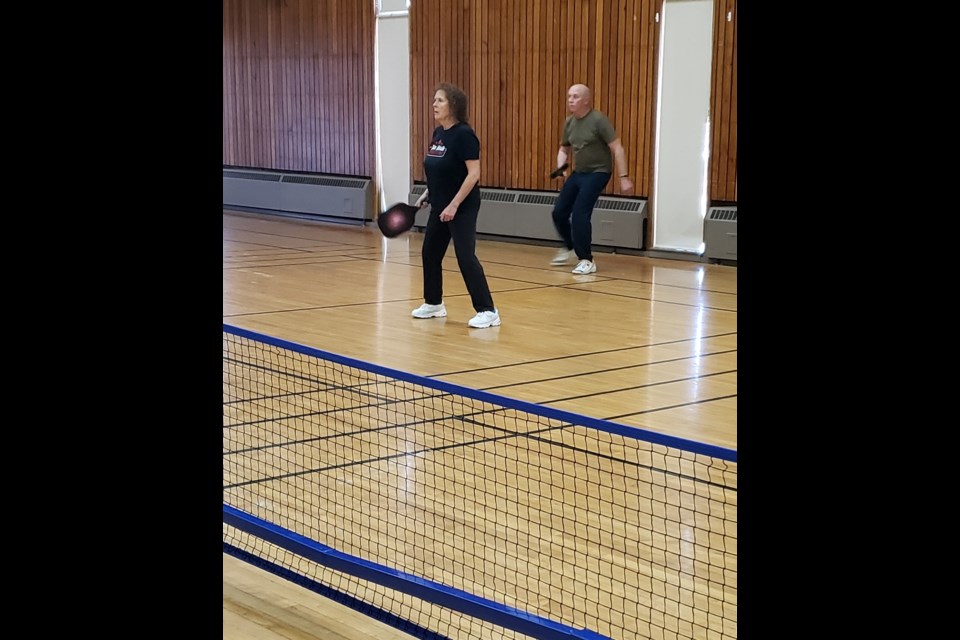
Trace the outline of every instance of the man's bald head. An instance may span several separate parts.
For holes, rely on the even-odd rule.
[[[592,95],[590,90],[585,84],[574,84],[568,89],[567,98],[567,102],[569,111],[578,118],[582,118],[590,111],[592,100]]]

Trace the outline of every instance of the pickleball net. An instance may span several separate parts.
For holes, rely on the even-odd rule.
[[[420,638],[482,639],[497,638],[737,638],[737,452],[541,406],[360,361],[223,324],[223,550]]]

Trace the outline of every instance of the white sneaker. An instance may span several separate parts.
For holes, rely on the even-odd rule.
[[[495,311],[486,311],[480,312],[470,320],[467,322],[471,327],[478,328],[487,328],[493,326],[499,326],[501,322],[498,311],[494,310]]]
[[[551,261],[550,265],[562,265],[571,264],[574,260],[576,256],[574,250],[560,249],[553,259]]]
[[[592,273],[596,272],[596,267],[595,263],[589,260],[581,260],[577,265],[572,271],[573,274],[583,275]]]
[[[447,312],[443,303],[438,305],[422,304],[421,306],[413,310],[411,315],[416,318],[420,318],[427,319],[425,318],[443,317],[447,316]]]

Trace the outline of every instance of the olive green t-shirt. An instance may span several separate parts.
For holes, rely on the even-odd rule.
[[[612,156],[608,145],[618,138],[614,128],[609,120],[602,112],[593,109],[582,118],[571,115],[565,121],[561,146],[572,146],[574,153],[574,170],[578,172],[603,172],[612,173]]]

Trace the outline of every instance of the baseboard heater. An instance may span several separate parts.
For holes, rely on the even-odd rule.
[[[737,260],[737,206],[732,206],[710,207],[704,221],[704,228],[703,232],[705,247],[704,253],[705,257],[715,260]]]
[[[558,193],[481,188],[481,210],[476,231],[481,234],[513,238],[560,241],[560,237],[554,228],[551,215]],[[592,217],[593,245],[635,249],[645,249],[647,218],[647,200],[602,196],[596,204]],[[422,229],[426,224],[430,209],[426,207],[417,213],[414,226]],[[409,195],[408,203],[413,204],[426,189],[425,185],[415,185]]]
[[[304,214],[334,221],[363,223],[376,218],[374,188],[371,179],[317,174],[277,172],[267,170],[223,167],[223,206],[295,214]]]

